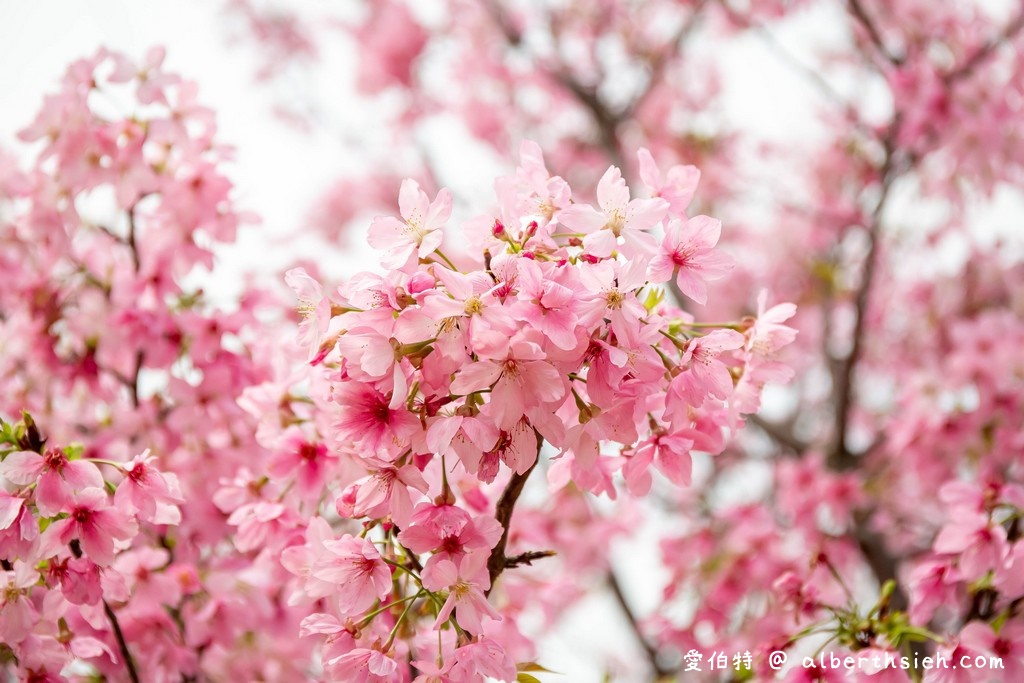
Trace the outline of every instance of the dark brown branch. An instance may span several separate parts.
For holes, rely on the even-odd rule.
[[[531,566],[534,561],[545,558],[554,556],[558,553],[552,550],[545,550],[543,551],[527,551],[511,557],[506,557],[504,565],[506,569],[524,565]]]
[[[946,84],[950,85],[957,81],[970,76],[978,67],[1001,46],[1007,42],[1013,40],[1024,28],[1024,9],[1008,23],[1006,27],[966,59],[962,65],[950,72],[944,78]]]
[[[682,53],[682,47],[699,24],[704,15],[704,10],[709,0],[698,0],[692,8],[690,16],[685,20],[676,33],[666,44],[665,48],[658,52],[648,63],[649,77],[646,86],[642,92],[634,98],[620,115],[623,120],[631,118],[636,110],[641,106],[664,76],[665,68],[672,59]]]
[[[611,112],[599,98],[596,89],[582,85],[566,71],[562,69],[549,74],[575,97],[577,101],[587,109],[596,125],[600,144],[612,163],[620,169],[625,169],[625,161],[618,143],[618,127],[622,119]]]
[[[110,623],[128,674],[132,683],[140,683],[140,679],[133,659],[116,615],[107,601],[104,598],[102,601],[105,613]],[[68,544],[75,558],[82,558],[82,551],[78,540],[74,539]]]
[[[801,455],[807,451],[810,445],[792,434],[792,425],[773,422],[766,420],[758,415],[754,414],[744,417],[747,422],[754,425],[777,444],[782,447],[788,449],[797,455]]]
[[[130,380],[127,384],[129,389],[133,407],[138,408],[140,404],[139,387],[139,378],[144,360],[144,351],[140,349],[136,354],[134,370],[133,374]]]
[[[505,554],[511,521],[515,505],[530,475],[537,465],[544,438],[535,430],[537,445],[537,457],[529,469],[522,474],[513,473],[496,505],[495,516],[503,530],[502,534],[496,546],[492,549],[487,563],[491,586],[488,590],[487,595],[493,588],[496,580],[507,566],[508,559]]]
[[[136,220],[135,205],[133,204],[128,211],[128,220],[129,226],[127,244],[130,247],[135,271],[137,275],[141,268],[141,261],[136,240],[137,236],[137,227]],[[138,408],[140,404],[139,387],[139,377],[144,361],[144,351],[140,348],[136,354],[134,370],[133,374],[128,385],[133,407]]]
[[[869,518],[862,514],[855,517],[854,535],[864,558],[881,586],[891,579],[896,585],[890,601],[890,606],[896,610],[905,610],[909,604],[908,597],[899,583],[897,573],[899,562],[886,546],[883,537],[870,529]]]
[[[127,244],[131,250],[134,268],[136,273],[140,272],[141,266],[140,255],[137,246],[137,229],[135,211],[135,204],[128,210],[128,219],[129,227],[127,240]]]
[[[868,13],[860,0],[847,0],[847,6],[850,12],[865,30],[867,33],[871,42],[882,56],[889,62],[895,65],[899,65],[906,61],[904,57],[895,54],[888,49],[875,22]]]
[[[139,683],[140,680],[133,660],[117,618],[115,614],[107,601],[103,600],[104,611],[111,624],[121,655],[124,660],[129,677],[133,683]]]
[[[899,129],[899,117],[895,117],[884,139],[885,159],[880,172],[881,184],[880,195],[866,222],[868,249],[860,282],[854,298],[855,321],[849,353],[835,364],[833,375],[833,389],[835,424],[832,447],[829,452],[828,463],[831,468],[837,470],[850,469],[855,463],[855,458],[846,445],[850,417],[853,401],[855,369],[863,350],[863,345],[870,295],[878,263],[882,215],[895,178],[893,141]]]
[[[649,642],[641,628],[637,617],[628,602],[624,594],[620,583],[614,571],[610,570],[607,576],[607,584],[620,609],[623,613],[633,634],[643,650],[649,665],[655,674],[656,680],[668,679],[672,672],[664,667],[659,660],[657,648]]]
[[[782,63],[805,79],[820,92],[824,98],[831,101],[837,108],[841,109],[848,122],[868,138],[874,138],[873,130],[864,123],[853,104],[830,84],[822,74],[822,70],[810,67],[790,51],[766,26],[740,14],[728,4],[728,0],[719,0],[719,5],[730,19],[740,25],[747,26],[762,39],[764,43]]]
[[[536,68],[544,73],[572,94],[579,103],[590,112],[596,126],[600,143],[614,165],[624,169],[624,161],[618,143],[617,127],[622,119],[612,113],[599,98],[595,89],[586,86],[573,77],[565,68],[549,68],[535,63]],[[506,14],[495,0],[486,0],[485,7],[502,33],[510,47],[519,48],[522,44],[522,35],[511,23]]]

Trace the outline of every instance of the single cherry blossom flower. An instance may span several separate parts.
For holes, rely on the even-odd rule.
[[[54,555],[73,540],[78,540],[84,553],[100,567],[110,566],[114,559],[116,545],[132,538],[137,532],[137,524],[122,510],[109,504],[109,497],[102,489],[89,487],[77,493],[67,507],[68,517],[56,521],[49,525],[40,538],[40,556],[47,557]]]
[[[392,591],[391,572],[370,540],[347,535],[337,540],[323,541],[324,552],[316,558],[310,570],[310,576],[318,580],[335,584],[339,610],[344,615],[353,616],[364,612],[378,600],[384,600]]]
[[[558,213],[559,222],[569,228],[585,234],[582,241],[585,252],[599,258],[608,257],[619,248],[628,257],[654,253],[657,247],[657,240],[648,231],[665,218],[669,208],[668,202],[661,198],[641,199],[630,199],[630,192],[618,168],[613,166],[609,168],[598,183],[597,194],[600,211],[587,204],[574,204]]]
[[[148,449],[121,466],[124,476],[114,495],[115,505],[129,512],[136,511],[141,519],[157,524],[178,524],[181,520],[180,505],[184,503],[177,477],[174,473],[161,473],[152,464],[156,459]]]
[[[661,174],[649,150],[641,147],[638,152],[640,178],[651,192],[653,197],[659,197],[667,201],[669,205],[669,210],[673,215],[681,216],[690,203],[700,181],[701,173],[694,165],[680,165],[672,166],[668,171],[663,183]]]
[[[697,216],[686,221],[674,220],[667,226],[660,250],[653,257],[649,265],[648,276],[653,283],[667,282],[676,274],[676,282],[681,292],[699,304],[704,305],[707,301],[707,282],[722,278],[733,268],[732,257],[714,249],[719,239],[721,231],[721,221],[705,216]]]
[[[7,454],[0,464],[0,475],[17,485],[25,486],[36,483],[35,498],[37,507],[42,515],[49,517],[61,512],[69,503],[75,491],[87,488],[103,488],[103,477],[95,464],[84,460],[70,460],[60,448],[50,448],[42,455],[28,451],[18,451]]]
[[[399,204],[402,220],[392,217],[378,217],[372,222],[368,236],[368,242],[373,247],[386,252],[381,264],[389,268],[402,268],[415,252],[418,258],[423,258],[435,251],[441,245],[443,238],[442,229],[452,212],[452,195],[447,189],[442,189],[432,203],[414,180],[408,179],[402,182],[399,197]]]
[[[457,565],[451,560],[441,560],[424,569],[423,576],[423,586],[431,591],[448,590],[449,594],[439,613],[434,625],[434,629],[439,629],[453,614],[461,627],[472,634],[482,634],[482,622],[484,618],[501,621],[502,617],[489,603],[483,592],[491,585],[486,566],[489,553],[479,552],[464,555]]]

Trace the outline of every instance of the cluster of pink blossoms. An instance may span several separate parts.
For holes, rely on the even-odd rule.
[[[649,613],[629,607],[632,585],[622,613],[648,656],[641,673],[634,658],[621,668],[627,681],[646,674],[720,681],[721,671],[683,671],[685,652],[754,652],[753,669],[736,675],[791,680],[1013,680],[1022,657],[1021,600],[1007,577],[1018,573],[1019,510],[1011,493],[1022,484],[1020,324],[1024,310],[1020,233],[1015,215],[1024,149],[1018,129],[1024,84],[1024,16],[1018,3],[905,0],[602,1],[443,0],[428,13],[412,0],[356,2],[356,24],[297,21],[311,41],[327,46],[345,25],[360,60],[357,88],[396,142],[341,181],[315,217],[329,238],[362,239],[362,216],[380,211],[398,172],[433,188],[456,184],[431,148],[417,144],[439,118],[460,123],[465,135],[505,159],[524,137],[541,142],[550,169],[578,188],[591,185],[610,163],[620,167],[630,186],[655,186],[631,151],[646,146],[662,164],[695,163],[704,171],[698,209],[725,218],[736,268],[713,288],[706,319],[727,321],[753,312],[751,293],[766,285],[778,299],[797,303],[800,314],[787,322],[801,332],[784,357],[799,379],[700,475],[701,486],[671,491],[654,482],[650,520],[670,528],[660,544],[667,579],[662,603]],[[619,530],[612,524],[565,544],[564,509],[588,509],[566,486],[551,509],[518,508],[524,547],[555,548],[560,556],[543,561],[548,571],[571,553],[568,581],[553,571],[535,584],[557,613],[604,568],[614,577],[618,557],[592,536]],[[767,652],[856,654],[866,651],[932,655],[971,642],[972,651],[1001,652],[1006,671],[927,670],[850,673],[794,666],[776,673],[765,667]],[[763,56],[765,89],[804,83],[800,113],[816,110],[805,146],[765,132],[761,116],[730,106],[748,96],[746,79],[734,79],[730,46]],[[829,29],[828,45],[799,37],[810,24]],[[740,163],[743,148],[756,149],[763,164]],[[948,497],[965,486],[972,491],[970,505]],[[604,664],[612,678],[619,670],[612,654]],[[682,183],[686,166],[676,166],[672,183]],[[793,77],[776,82],[771,64]],[[529,569],[502,577],[510,585]],[[987,249],[996,230],[1006,238]]]
[[[143,525],[153,534],[181,521],[179,506],[184,502],[175,475],[160,473],[148,451],[124,463],[82,458],[83,447],[63,448],[48,445],[31,418],[27,414],[19,424],[0,423],[0,479],[14,490],[0,490],[0,564],[4,583],[0,595],[0,640],[28,680],[39,682],[66,680],[58,675],[65,666],[79,659],[108,658],[115,666],[124,666],[125,651],[114,652],[101,636],[109,627],[110,604],[126,602],[134,591],[140,557],[118,552],[131,546]],[[170,556],[165,550],[156,557],[156,568],[170,564]],[[179,584],[169,575],[162,587],[182,592]]]
[[[48,439],[46,447],[17,445],[0,464],[0,552],[6,586],[0,606],[0,677],[44,681],[89,680],[97,675],[116,681],[245,680],[296,681],[308,670],[312,648],[294,635],[305,612],[287,607],[278,587],[285,571],[275,557],[236,549],[226,501],[217,491],[247,467],[267,473],[278,455],[256,443],[256,423],[237,403],[243,390],[271,375],[252,339],[258,336],[254,308],[270,300],[252,290],[230,311],[214,306],[193,277],[213,262],[212,247],[231,242],[244,218],[231,201],[231,184],[220,168],[228,153],[218,142],[213,113],[198,102],[196,85],[164,69],[162,50],[153,50],[140,62],[105,50],[73,63],[22,139],[30,143],[27,167],[0,155],[0,267],[8,281],[0,292],[0,417],[11,423],[27,410]]]
[[[755,411],[765,382],[789,380],[789,371],[772,356],[796,336],[784,321],[795,313],[792,304],[778,305],[739,323],[705,324],[665,299],[661,285],[671,280],[686,297],[704,304],[707,281],[725,276],[731,259],[715,249],[721,225],[711,217],[685,215],[698,177],[695,169],[673,168],[664,184],[647,151],[640,158],[650,198],[633,198],[617,168],[609,168],[596,188],[597,207],[574,199],[570,185],[546,169],[539,147],[525,142],[516,174],[496,181],[497,208],[463,225],[464,249],[449,256],[443,249],[453,202],[445,189],[432,199],[411,180],[403,182],[399,198],[400,217],[379,217],[370,225],[369,243],[382,252],[383,274],[358,273],[330,296],[301,268],[289,272],[287,279],[300,296],[301,334],[320,377],[313,381],[335,417],[328,430],[335,449],[350,463],[332,511],[342,518],[364,520],[361,534],[337,536],[326,520],[315,516],[306,530],[306,543],[283,550],[282,561],[298,578],[293,599],[327,608],[303,621],[304,633],[326,635],[322,659],[334,680],[407,681],[410,658],[421,681],[515,680],[516,665],[532,654],[511,619],[519,609],[498,580],[505,570],[550,555],[547,548],[528,548],[511,555],[507,544],[513,508],[532,471],[542,469],[551,495],[569,487],[615,497],[617,473],[630,493],[646,494],[655,469],[678,485],[690,483],[692,450],[718,454],[743,414]]]

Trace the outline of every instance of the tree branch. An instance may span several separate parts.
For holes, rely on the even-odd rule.
[[[666,44],[665,48],[660,51],[647,62],[650,75],[645,88],[621,113],[620,118],[625,119],[632,117],[634,112],[638,109],[653,91],[656,84],[663,78],[666,66],[672,58],[681,54],[682,46],[697,27],[703,17],[704,10],[709,0],[698,0],[693,7],[690,15],[683,23],[672,38]]]
[[[103,601],[104,611],[111,624],[118,646],[126,667],[129,677],[133,683],[140,683],[139,677],[118,620],[108,602],[104,599]]]
[[[505,558],[504,566],[506,569],[516,567],[522,565],[532,566],[532,563],[536,560],[554,556],[558,553],[552,550],[545,550],[541,551],[527,551],[514,556]]]
[[[597,129],[600,144],[614,165],[624,169],[624,160],[618,145],[617,127],[621,119],[613,114],[598,97],[595,90],[584,85],[572,76],[564,67],[556,68],[545,67],[533,60],[536,68],[562,86],[585,108],[589,111]],[[484,6],[503,35],[510,47],[517,48],[522,45],[522,35],[511,23],[499,4],[493,0],[485,0]]]
[[[754,425],[777,444],[792,451],[795,455],[801,455],[809,449],[809,444],[800,439],[794,435],[790,424],[783,424],[768,421],[756,414],[751,414],[744,417],[747,422]]]
[[[638,620],[623,592],[621,585],[614,571],[610,569],[607,576],[607,584],[616,602],[625,616],[631,630],[644,652],[649,665],[655,674],[657,680],[667,679],[672,672],[664,667],[659,660],[657,648],[648,641],[641,628]]]
[[[137,245],[137,230],[135,208],[135,203],[128,209],[128,222],[129,226],[126,244],[130,247],[133,261],[134,269],[137,274],[140,270],[141,266],[140,256]]]
[[[133,659],[122,631],[116,615],[107,601],[103,599],[104,612],[110,623],[128,674],[132,683],[140,683],[140,679]],[[68,544],[75,558],[82,558],[82,552],[78,539],[74,539]]]
[[[534,429],[537,442],[537,458],[527,471],[522,474],[514,472],[496,505],[495,517],[503,529],[502,535],[490,554],[487,564],[491,586],[486,592],[487,596],[493,588],[496,580],[508,565],[509,558],[505,556],[511,521],[515,505],[530,475],[539,462],[541,448],[544,440],[538,431]]]
[[[905,60],[904,56],[897,55],[890,51],[886,45],[877,26],[874,21],[868,13],[860,0],[847,0],[847,6],[850,12],[857,20],[867,33],[871,42],[882,56],[884,58],[893,65],[901,65]]]
[[[868,515],[858,513],[855,517],[854,535],[861,552],[880,585],[884,585],[888,581],[892,580],[896,585],[890,601],[891,608],[898,610],[905,610],[909,604],[908,596],[899,583],[897,573],[899,562],[886,546],[882,536],[870,529]]]
[[[855,320],[849,353],[834,365],[833,381],[835,426],[832,445],[828,458],[829,467],[839,471],[850,469],[855,463],[855,459],[846,444],[853,398],[853,387],[855,368],[862,352],[870,294],[877,268],[882,216],[895,176],[893,142],[899,127],[898,115],[890,125],[884,141],[885,157],[880,173],[881,181],[880,195],[867,221],[868,250],[860,282],[854,298]]]
[[[997,49],[1006,42],[1014,39],[1024,28],[1024,10],[1022,10],[1007,25],[1002,31],[988,41],[973,54],[959,67],[948,73],[944,78],[946,84],[950,85],[957,81],[969,76]]]

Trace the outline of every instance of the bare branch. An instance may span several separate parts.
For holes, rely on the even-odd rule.
[[[558,553],[552,550],[544,550],[542,551],[529,551],[510,557],[505,557],[505,568],[512,568],[523,565],[531,566],[534,561],[545,558],[554,556]]]
[[[107,601],[103,598],[102,603],[104,608],[104,612],[110,623],[129,677],[132,683],[140,683],[140,679],[135,664],[116,615]],[[69,544],[72,554],[77,558],[82,558],[82,551],[78,540],[74,539]]]
[[[900,119],[897,115],[888,128],[884,141],[885,157],[880,172],[881,184],[879,197],[867,220],[868,249],[860,281],[854,297],[855,320],[850,349],[847,355],[837,361],[833,367],[833,389],[835,424],[832,447],[827,460],[830,468],[837,470],[850,469],[855,463],[855,459],[846,444],[853,398],[853,388],[855,369],[862,353],[869,299],[878,263],[882,215],[890,194],[893,183],[898,174],[895,163],[894,141],[900,126]]]
[[[624,594],[620,583],[614,571],[610,569],[607,576],[607,584],[615,600],[626,619],[631,630],[644,652],[649,665],[655,674],[657,680],[667,679],[673,672],[661,665],[659,660],[657,648],[648,641],[640,626],[639,621]]]
[[[532,465],[525,473],[521,474],[514,472],[496,505],[495,516],[503,530],[501,537],[491,552],[487,562],[491,585],[486,594],[493,590],[495,581],[508,565],[509,558],[505,554],[511,521],[515,505],[525,485],[527,480],[539,461],[541,448],[544,440],[538,431],[534,428],[537,444],[537,457]]]
[[[847,6],[850,12],[857,20],[867,33],[871,42],[884,59],[894,65],[901,65],[905,60],[904,56],[897,55],[890,51],[886,45],[877,26],[874,21],[868,13],[860,0],[847,0]]]
[[[133,660],[122,631],[118,620],[114,612],[107,601],[103,600],[104,611],[111,624],[121,655],[124,660],[129,677],[132,683],[140,683],[140,679]]]
[[[957,81],[970,76],[978,67],[1002,45],[1014,39],[1024,28],[1024,9],[1007,24],[1005,28],[992,38],[966,59],[962,65],[947,74],[944,78],[946,84],[950,85]]]
[[[797,455],[801,455],[807,451],[810,445],[792,434],[792,425],[768,421],[756,414],[745,416],[745,420],[756,427],[780,446],[789,450]]]

